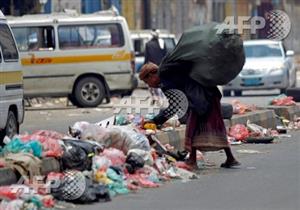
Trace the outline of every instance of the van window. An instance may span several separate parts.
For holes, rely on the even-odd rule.
[[[122,31],[120,24],[100,24],[102,25],[96,24],[98,25],[73,25],[61,26],[58,28],[59,44],[60,49],[89,48],[105,48],[120,47],[124,45],[124,39]]]
[[[163,39],[165,43],[166,49],[169,51],[174,49],[176,44],[175,45],[175,40],[172,38],[163,38]]]
[[[18,47],[20,51],[32,51],[47,50],[51,50],[55,49],[55,43],[54,28],[51,26],[43,26],[39,27],[14,27],[12,28]]]
[[[136,53],[136,56],[144,56],[145,48],[144,39],[134,39],[133,41],[134,49]]]
[[[3,58],[5,62],[16,61],[18,60],[18,52],[11,33],[8,26],[4,24],[0,24],[0,44],[3,55]]]

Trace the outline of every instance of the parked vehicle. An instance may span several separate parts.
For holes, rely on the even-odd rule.
[[[47,15],[27,15],[20,17],[12,17],[8,20],[15,36],[20,53],[24,74],[24,92],[26,97],[68,96],[72,103],[81,107],[95,107],[102,103],[104,98],[109,99],[111,92],[117,92],[123,94],[130,94],[137,84],[137,81],[134,76],[134,53],[129,30],[125,18],[106,11],[92,14],[81,15],[74,13],[63,13]]]
[[[19,125],[23,122],[24,114],[23,87],[23,77],[21,69],[21,65],[19,59],[19,54],[16,46],[15,41],[10,28],[5,17],[0,10],[0,144],[2,144],[4,136],[12,137],[19,132]]]
[[[135,31],[131,31],[131,38],[133,43],[135,54],[135,70],[137,75],[137,79],[141,68],[144,63],[145,47],[146,43],[152,38],[151,31],[152,30],[137,30]],[[163,40],[166,47],[168,51],[173,50],[177,42],[174,34],[170,34],[168,31],[164,30],[160,30],[159,34],[159,38]],[[138,86],[141,87],[146,87],[145,83],[139,80],[138,81]]]
[[[285,93],[287,88],[296,86],[296,69],[294,61],[294,51],[286,51],[282,41],[264,40],[250,40],[248,41],[244,41],[244,46],[246,58],[246,61],[242,71],[236,78],[227,85],[223,87],[223,96],[230,96],[232,91],[234,91],[235,96],[240,96],[243,90],[280,89],[281,93]]]

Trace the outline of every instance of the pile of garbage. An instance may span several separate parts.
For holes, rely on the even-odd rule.
[[[286,94],[282,94],[278,96],[271,100],[270,105],[281,106],[292,106],[296,105],[296,103],[293,99],[293,97],[289,96],[284,95]]]
[[[58,133],[54,131],[40,130],[33,133],[16,136],[12,139],[6,137],[4,141],[5,145],[1,150],[2,159],[0,159],[1,167],[12,168],[21,179],[17,185],[0,186],[0,209],[29,209],[58,208],[62,201],[77,204],[81,204],[97,202],[109,202],[115,196],[137,191],[142,188],[156,188],[173,179],[180,179],[186,181],[197,178],[196,174],[192,173],[189,168],[184,162],[188,154],[182,151],[176,151],[171,145],[162,145],[154,135],[157,129],[155,125],[149,124],[144,124],[144,118],[140,116],[127,115],[113,117],[113,123],[101,122],[93,124],[88,122],[78,122],[71,126],[67,134]],[[60,171],[43,174],[42,169],[42,160],[47,157],[54,157],[60,162]],[[169,129],[180,125],[177,119],[172,119],[164,125],[162,129]]]
[[[238,100],[232,100],[231,105],[232,103],[233,109],[233,113],[236,114],[242,115],[246,113],[247,112],[252,112],[256,110],[257,109],[255,105],[248,105],[243,103]]]
[[[233,125],[229,130],[228,135],[228,139],[231,144],[248,143],[255,143],[255,139],[257,143],[260,143],[260,140],[264,139],[268,139],[269,141],[267,142],[271,143],[273,139],[279,135],[278,131],[277,130],[267,129],[261,126],[252,123],[248,120],[246,125],[240,124]]]

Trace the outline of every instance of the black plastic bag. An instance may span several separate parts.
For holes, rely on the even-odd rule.
[[[75,169],[81,171],[87,170],[91,170],[92,166],[92,158],[97,150],[97,146],[87,142],[78,140],[64,140],[64,152],[61,158],[62,166],[63,170],[70,169]]]
[[[125,165],[128,172],[131,174],[135,173],[135,171],[139,169],[144,167],[145,163],[145,161],[142,157],[137,154],[133,152],[129,153],[126,159],[126,165]]]
[[[79,203],[84,204],[96,202],[106,202],[111,201],[111,198],[109,192],[108,187],[102,184],[96,184],[88,177],[86,177],[86,184],[87,182],[86,188],[82,196],[80,196],[76,201],[75,199],[75,203]]]
[[[236,77],[242,69],[245,61],[245,57],[242,39],[236,34],[228,34],[227,32],[217,33],[217,23],[210,23],[195,27],[184,32],[174,50],[164,58],[159,68],[159,76],[163,79],[169,80],[176,84],[186,76],[188,76],[204,86],[208,87],[226,84]]]

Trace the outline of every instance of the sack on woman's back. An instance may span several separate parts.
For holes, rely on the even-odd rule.
[[[239,35],[224,33],[217,33],[217,23],[210,23],[201,26],[192,28],[184,32],[174,50],[165,57],[162,62],[159,69],[160,77],[168,79],[171,75],[181,75],[180,78],[185,74],[189,76],[204,86],[210,86],[225,85],[237,76],[241,71],[245,61],[245,58],[242,40]]]

